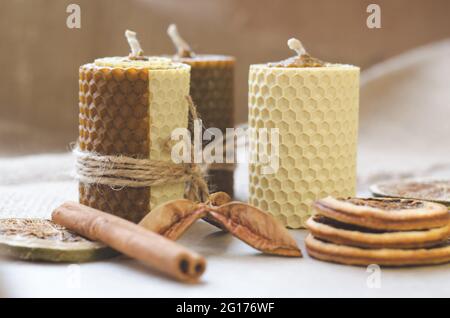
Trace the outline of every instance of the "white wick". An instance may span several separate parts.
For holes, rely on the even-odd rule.
[[[178,54],[182,55],[186,52],[188,52],[192,53],[192,51],[190,47],[185,40],[181,37],[175,24],[170,24],[167,30],[167,33],[171,39],[178,51]]]
[[[287,41],[287,43],[289,48],[295,51],[298,55],[299,56],[306,54],[306,51],[303,46],[300,40],[299,40],[295,38],[292,38]]]
[[[131,53],[130,56],[136,57],[143,56],[143,51],[137,38],[136,32],[130,31],[131,30],[126,30],[125,32],[125,36],[131,49]]]

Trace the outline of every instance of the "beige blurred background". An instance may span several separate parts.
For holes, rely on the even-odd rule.
[[[281,59],[291,55],[285,41],[292,36],[299,37],[312,54],[328,61],[351,63],[365,68],[413,48],[450,37],[450,0],[382,0],[374,1],[352,0],[96,0],[1,0],[0,5],[0,135],[0,155],[7,155],[66,150],[77,135],[78,66],[99,57],[128,54],[128,46],[123,35],[126,28],[137,31],[146,54],[173,53],[174,49],[166,34],[168,23],[177,23],[180,31],[196,52],[207,53],[229,54],[237,57],[236,90],[236,122],[245,122],[247,114],[247,73],[249,64]],[[368,29],[366,25],[366,7],[371,3],[380,4],[382,12],[382,29]],[[67,29],[66,24],[66,8],[71,2],[81,5],[81,29]]]

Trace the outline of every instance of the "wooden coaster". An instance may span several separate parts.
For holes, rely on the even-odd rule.
[[[445,243],[450,234],[450,224],[446,226],[429,230],[415,231],[406,231],[394,232],[368,229],[363,227],[347,224],[318,215],[310,218],[306,223],[308,228],[313,236],[320,239],[337,244],[374,249],[379,248],[401,248],[405,249],[429,247],[439,245]]]
[[[326,242],[315,238],[310,234],[305,241],[308,254],[312,257],[324,261],[352,265],[367,266],[371,264],[375,264],[383,266],[403,266],[422,265],[441,264],[450,262],[450,243],[448,242],[442,246],[424,249],[365,249],[334,244]]]
[[[409,199],[387,198],[355,198],[337,199],[332,197],[329,197],[316,201],[313,205],[317,213],[338,221],[367,228],[387,231],[394,230],[404,231],[411,230],[422,230],[447,226],[450,221],[450,214],[446,206],[436,203]]]
[[[406,180],[399,180],[386,182],[373,185],[370,188],[371,192],[376,196],[385,197],[391,197],[415,199],[431,201],[441,203],[450,206],[450,180],[424,179],[408,179]]]

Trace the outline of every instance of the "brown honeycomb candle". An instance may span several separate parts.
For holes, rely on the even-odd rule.
[[[196,106],[205,127],[214,127],[220,129],[225,136],[226,128],[230,128],[234,127],[234,74],[235,58],[230,56],[218,55],[194,54],[188,45],[181,38],[178,33],[175,25],[171,25],[167,31],[179,52],[172,58],[176,61],[191,65],[191,75],[190,94]],[[212,192],[219,191],[227,192],[231,196],[233,196],[233,165],[221,165],[212,165],[208,171],[208,183]]]
[[[173,62],[169,59],[150,57],[135,59],[127,57],[100,58],[79,68],[79,149],[83,152],[93,153],[103,156],[122,156],[163,161],[171,161],[170,152],[165,145],[173,129],[188,126],[188,106],[186,97],[189,93],[190,66]],[[184,183],[162,185],[149,187],[125,187],[116,189],[108,185],[79,183],[79,199],[81,203],[138,223],[154,206],[166,201],[184,197]]]

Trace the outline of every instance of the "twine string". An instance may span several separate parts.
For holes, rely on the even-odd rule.
[[[82,151],[77,147],[73,151],[77,158],[76,167],[76,174],[79,181],[88,184],[98,184],[107,185],[112,188],[117,187],[146,187],[186,182],[185,197],[196,202],[203,202],[207,200],[209,196],[208,186],[205,180],[205,176],[206,167],[195,163],[192,159],[190,163],[183,163],[177,164],[170,161],[159,161],[148,159],[139,159],[121,155],[115,156],[106,156],[91,152]],[[198,119],[198,114],[195,106],[190,96],[186,96],[189,108],[190,120],[194,120]],[[164,145],[171,150],[171,145],[169,141]]]

